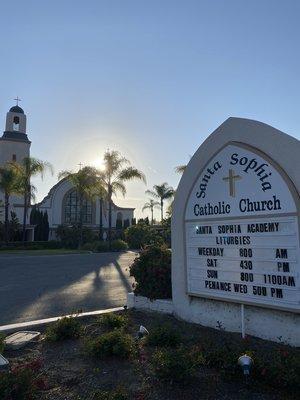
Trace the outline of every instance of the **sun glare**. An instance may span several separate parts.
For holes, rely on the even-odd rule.
[[[99,158],[99,159],[94,160],[92,164],[97,168],[101,170],[102,171],[103,171],[105,170],[105,166],[103,160]]]

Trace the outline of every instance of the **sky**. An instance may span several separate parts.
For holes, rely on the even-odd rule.
[[[116,203],[121,206],[136,207],[136,217],[145,217],[141,210],[147,198],[144,191],[164,182],[176,187],[180,178],[173,169],[178,165],[185,164],[209,134],[230,116],[250,118],[264,122],[300,139],[300,47],[300,2],[296,0],[196,0],[84,0],[19,1],[8,2],[1,1],[0,26],[0,120],[4,129],[6,112],[15,102],[16,95],[22,99],[21,106],[27,115],[28,137],[32,142],[30,155],[51,162],[56,173],[34,181],[38,188],[37,197],[40,201],[57,181],[57,174],[62,170],[78,170],[78,164],[92,165],[100,161],[106,149],[118,150],[147,175],[147,185],[137,182],[127,184],[127,197],[118,196]]]

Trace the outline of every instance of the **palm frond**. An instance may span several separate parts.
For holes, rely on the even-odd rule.
[[[74,172],[73,172],[69,170],[66,170],[59,172],[58,176],[58,180],[65,179],[63,178],[68,178],[72,175],[74,175]]]
[[[146,178],[144,174],[136,168],[131,166],[130,166],[126,168],[125,168],[118,173],[117,179],[120,181],[126,181],[134,179],[138,179],[144,181],[142,182],[146,183]]]
[[[109,151],[109,150],[104,153],[104,162],[105,170],[109,176],[113,177],[111,176],[117,175],[120,170],[124,165],[128,165],[130,164],[129,160],[122,156],[121,155],[118,151]]]
[[[165,182],[161,183],[163,184],[153,186],[153,191],[146,191],[146,193],[156,198],[160,198],[162,200],[170,198],[174,195],[174,189]]]
[[[21,192],[20,181],[18,171],[14,169],[11,165],[8,164],[3,167],[0,168],[0,189],[5,193],[9,195],[14,194],[20,194]]]
[[[142,211],[144,211],[148,209],[151,209],[151,207],[150,203],[145,203],[142,209]]]
[[[146,190],[145,193],[146,194],[156,198],[159,198],[159,195],[154,191],[150,190]]]
[[[48,169],[50,171],[53,176],[53,168],[51,164],[49,162],[40,160],[36,158],[32,157],[25,157],[22,161],[21,166],[22,164],[23,170],[23,174],[27,176],[28,177],[32,177],[37,175],[41,175],[42,179],[43,179],[45,173]]]
[[[188,165],[180,165],[175,167],[175,172],[179,174],[183,174],[187,166]]]
[[[116,196],[117,192],[121,192],[124,197],[126,194],[126,188],[124,184],[120,181],[113,181],[111,187],[112,185],[112,191]]]
[[[164,194],[163,198],[165,199],[169,199],[173,197],[174,195],[174,191],[172,187],[171,189],[167,190]]]

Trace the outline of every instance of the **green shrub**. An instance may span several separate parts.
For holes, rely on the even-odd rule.
[[[160,326],[152,328],[149,333],[146,337],[145,339],[145,343],[150,346],[169,347],[177,347],[181,342],[181,336],[178,331],[177,331],[173,328],[171,326],[165,325],[167,326]]]
[[[109,251],[109,246],[108,242],[104,241],[98,241],[100,242],[96,242],[95,251],[100,252],[105,252]]]
[[[128,319],[127,316],[122,315],[113,313],[107,313],[109,314],[105,314],[100,317],[99,318],[99,323],[106,329],[116,329],[123,328],[127,327],[128,323]]]
[[[128,244],[124,241],[120,239],[118,239],[113,241],[112,242],[111,247],[112,251],[121,251],[128,250]]]
[[[41,243],[41,247],[44,249],[58,249],[62,248],[62,242],[54,240],[49,240],[51,241],[46,241]]]
[[[88,242],[84,244],[83,245],[81,249],[83,250],[90,251],[95,251],[96,247],[96,243],[98,242]]]
[[[127,392],[124,388],[120,387],[115,390],[109,391],[104,391],[100,390],[95,392],[92,398],[92,400],[129,400],[130,398]]]
[[[222,373],[224,373],[225,377],[228,379],[234,378],[242,376],[240,367],[238,365],[237,361],[240,355],[246,353],[236,346],[228,346],[225,344],[221,345],[212,345],[212,347],[207,349],[204,354],[205,358],[206,365],[212,368],[218,369]]]
[[[129,219],[125,219],[123,224],[123,228],[125,229],[129,227],[130,226],[130,222]]]
[[[140,223],[129,227],[125,230],[125,239],[128,244],[130,248],[139,249],[148,245],[162,245],[164,242],[163,238],[161,237],[155,229],[149,226],[144,223]]]
[[[74,249],[78,248],[80,236],[80,229],[78,225],[75,224],[71,226],[59,225],[57,228],[56,232],[57,236],[61,241],[63,247]],[[82,234],[83,240],[83,244],[95,241],[97,237],[96,238],[96,233],[91,230],[90,228],[84,227],[83,226]]]
[[[0,354],[2,354],[4,349],[4,335],[0,333]]]
[[[75,317],[63,317],[52,324],[46,329],[45,336],[48,341],[58,341],[68,339],[77,338],[81,336],[83,328],[79,320]]]
[[[135,285],[134,294],[145,296],[151,299],[165,299],[172,298],[171,275],[171,251],[165,247],[161,246],[153,246],[148,247],[141,251],[140,255],[136,258],[130,268],[130,275],[135,278]]]
[[[192,351],[189,352],[183,348],[180,348],[175,350],[171,350],[163,349],[155,351],[152,357],[150,362],[152,371],[155,377],[160,380],[169,382],[173,383],[186,383],[192,379],[195,375],[199,366],[204,363],[202,355]]]
[[[134,344],[134,339],[130,335],[125,333],[121,330],[114,330],[110,332],[105,333],[98,337],[94,339],[88,339],[86,343],[86,351],[91,355],[98,358],[104,358],[114,356],[127,359],[134,354],[135,350]]]

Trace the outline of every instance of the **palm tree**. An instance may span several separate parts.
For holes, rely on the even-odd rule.
[[[174,195],[174,189],[165,182],[160,185],[155,185],[153,186],[153,190],[147,190],[145,193],[150,195],[155,198],[157,198],[160,200],[161,216],[161,223],[163,220],[163,216],[164,200],[169,199],[171,199]]]
[[[45,161],[40,160],[32,157],[25,157],[20,164],[16,163],[11,163],[18,175],[19,182],[21,194],[23,195],[23,217],[22,238],[23,244],[26,239],[26,222],[28,210],[30,206],[31,200],[35,198],[36,187],[31,183],[31,178],[40,175],[43,180],[43,178],[45,173],[48,169],[53,175],[53,168],[51,164]]]
[[[79,207],[79,243],[78,247],[81,248],[83,241],[83,203],[84,199],[93,199],[99,190],[99,184],[98,173],[96,169],[92,167],[86,166],[81,169],[77,172],[67,171],[63,171],[59,173],[58,178],[68,180],[75,189],[77,193],[78,197]]]
[[[180,165],[175,167],[175,172],[182,175],[184,172],[187,166],[188,165]]]
[[[98,197],[99,199],[99,240],[102,241],[103,239],[103,212],[104,210],[104,214],[107,207],[107,193],[100,176],[100,180],[98,179],[97,183],[94,187],[93,192],[93,197],[97,199]],[[97,170],[96,174],[99,178],[99,172]]]
[[[160,205],[160,203],[152,199],[149,199],[149,201],[145,203],[142,209],[142,211],[147,210],[145,209],[150,209],[151,213],[151,225],[153,225],[153,220],[154,220],[153,216],[154,208],[155,208]]]
[[[104,168],[101,172],[100,170],[99,173],[100,180],[105,189],[107,194],[107,198],[109,209],[108,217],[109,221],[108,239],[110,248],[111,248],[112,230],[112,195],[116,195],[120,191],[124,197],[126,192],[125,182],[130,181],[134,179],[138,179],[146,183],[146,179],[144,174],[140,171],[131,165],[130,161],[124,157],[117,151],[111,151],[107,150],[104,155]]]
[[[18,186],[18,176],[16,170],[9,165],[0,168],[0,189],[3,191],[4,195],[5,222],[5,241],[7,245],[9,239],[9,235],[8,231],[9,225],[9,202],[11,194],[17,194],[21,190]]]

